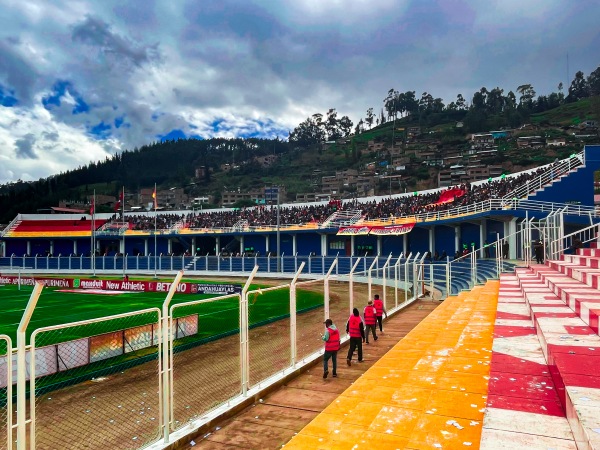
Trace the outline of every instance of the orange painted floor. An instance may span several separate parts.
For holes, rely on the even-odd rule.
[[[486,285],[447,299],[335,400],[284,446],[285,450],[294,449],[446,449],[479,449],[488,386],[494,327],[499,289],[499,281],[489,281]]]

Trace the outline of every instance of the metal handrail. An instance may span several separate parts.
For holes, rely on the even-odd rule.
[[[573,237],[583,237],[579,239],[583,245],[588,242],[596,241],[597,242],[600,235],[600,224],[595,224],[565,235],[555,240],[550,243],[551,253],[551,259],[558,259],[564,250],[572,246]],[[565,247],[564,243],[570,241],[569,247]]]
[[[530,194],[540,188],[552,181],[569,172],[574,168],[584,164],[584,153],[583,151],[578,154],[560,161],[556,164],[550,164],[545,166],[548,170],[542,173],[538,177],[528,181],[524,184],[518,187],[504,196],[503,199],[510,200],[516,197],[517,199],[525,198]]]

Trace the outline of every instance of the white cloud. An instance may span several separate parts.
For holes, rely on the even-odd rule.
[[[0,88],[18,98],[17,107],[0,107],[0,182],[36,178],[67,170],[122,149],[140,147],[177,128],[188,135],[235,137],[241,135],[282,136],[311,114],[336,108],[339,116],[348,115],[356,123],[370,106],[378,113],[388,89],[426,91],[449,102],[460,92],[467,100],[483,86],[514,90],[519,84],[531,82],[539,93],[550,93],[565,76],[565,55],[569,51],[572,69],[590,73],[599,63],[600,38],[595,18],[600,15],[600,3],[559,0],[495,0],[487,3],[473,0],[418,2],[407,0],[354,1],[288,0],[223,0],[216,2],[146,0],[143,7],[118,0],[28,0],[3,1],[3,27],[0,31]],[[51,94],[58,80],[69,84],[63,97],[47,111],[41,105],[42,98]],[[108,129],[101,135],[91,136],[90,131],[101,124]],[[90,109],[72,114],[81,101]]]
[[[113,152],[120,149],[119,143],[113,140],[103,143],[93,140],[86,135],[85,130],[54,121],[52,116],[41,105],[31,109],[17,108],[0,108],[0,158],[2,162],[0,172],[0,182],[6,182],[18,179],[25,181],[33,180],[83,165],[102,159],[107,155],[103,145],[108,143]],[[22,154],[19,158],[19,150]]]

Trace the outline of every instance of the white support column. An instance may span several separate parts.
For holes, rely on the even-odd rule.
[[[480,235],[479,238],[480,244],[479,242],[480,252],[479,257],[482,258],[485,256],[484,244],[486,240],[487,232],[487,220],[483,218],[479,226]]]
[[[355,254],[355,236],[353,235],[350,236],[351,246],[351,256]]]
[[[296,234],[292,234],[292,254],[295,256],[297,253],[297,236]]]
[[[51,255],[54,255],[54,241],[52,240],[50,240],[50,244],[48,245],[50,245],[49,250]]]
[[[215,242],[215,254],[218,255],[221,253],[221,237],[219,236],[217,236]]]
[[[408,254],[408,233],[405,233],[403,236],[403,254],[406,255]]]
[[[265,237],[265,254],[268,254],[270,251],[270,236],[268,233]]]
[[[241,235],[240,238],[239,252],[241,256],[244,253],[245,245],[244,235]]]
[[[119,242],[119,252],[124,255],[125,254],[125,250],[124,243],[123,239],[120,239]]]
[[[144,241],[144,255],[148,255],[149,247],[149,243],[148,238],[145,238]]]
[[[78,251],[77,244],[77,240],[74,240],[73,243],[73,252],[71,253],[76,254],[77,254],[77,249]]]
[[[170,254],[172,253],[172,238],[168,238],[167,241],[167,253]]]
[[[509,259],[516,259],[516,242],[517,244],[516,235],[516,230],[517,218],[512,218],[508,224],[509,238]]]
[[[29,240],[27,240],[26,245],[26,253],[29,255],[31,255],[31,241]]]
[[[193,237],[192,240],[192,244],[191,255],[195,255],[197,251],[197,245],[196,247],[197,242],[197,238],[195,237]]]
[[[321,234],[321,256],[327,256],[327,235],[323,234],[322,236]]]
[[[429,230],[429,250],[433,256],[434,252],[435,254],[435,226],[431,226]]]
[[[454,250],[455,252],[460,250],[461,231],[460,226],[461,225],[458,225],[454,227],[455,235],[455,246]]]
[[[377,255],[381,255],[382,251],[382,237],[383,236],[379,235],[377,237]]]

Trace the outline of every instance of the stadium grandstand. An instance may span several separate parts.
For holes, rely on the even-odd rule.
[[[243,448],[328,449],[374,446],[378,448],[600,449],[600,329],[600,218],[593,201],[595,173],[600,169],[600,146],[586,146],[582,152],[540,168],[479,182],[400,195],[329,202],[193,212],[184,211],[131,213],[124,216],[19,214],[1,233],[0,284],[8,306],[6,334],[0,334],[0,441],[36,448],[228,448],[231,441]],[[331,373],[321,365],[325,325],[337,324],[341,345],[346,345],[357,331],[344,328],[349,312],[375,297],[387,314],[376,339],[358,353],[362,364],[354,363],[352,351]],[[115,315],[81,319],[95,302]],[[23,285],[31,295],[26,311],[16,300]],[[228,276],[227,282],[198,283],[195,277]],[[35,315],[36,302],[45,288],[49,299]],[[163,309],[142,302],[151,292]],[[239,277],[244,285],[229,283],[229,277]],[[57,313],[61,323],[46,322]],[[164,283],[157,275],[175,277]],[[305,381],[293,381],[304,371]]]
[[[268,256],[317,255],[321,256],[392,255],[424,253],[453,256],[467,247],[483,248],[485,244],[515,234],[519,226],[527,217],[539,220],[558,209],[564,209],[565,230],[569,232],[596,218],[592,188],[595,160],[588,159],[596,147],[587,147],[585,152],[540,168],[485,181],[451,187],[384,197],[362,198],[353,200],[230,209],[208,210],[200,212],[162,212],[128,213],[123,217],[106,214],[63,214],[59,215],[19,214],[2,232],[0,238],[4,243],[4,257],[79,256],[149,256]],[[508,248],[514,258],[517,243],[512,238]],[[95,249],[92,253],[92,234]]]

